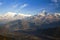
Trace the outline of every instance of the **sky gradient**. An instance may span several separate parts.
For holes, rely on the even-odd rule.
[[[0,14],[3,14],[9,12],[21,13],[26,14],[32,14],[33,15],[38,13],[42,11],[42,10],[46,10],[48,12],[55,13],[56,12],[60,13],[60,0],[0,0]]]

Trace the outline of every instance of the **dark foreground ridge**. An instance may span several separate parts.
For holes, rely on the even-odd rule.
[[[60,40],[60,27],[56,28],[52,28],[44,29],[40,29],[33,31],[23,31],[21,30],[15,31],[9,34],[0,35],[0,40]]]

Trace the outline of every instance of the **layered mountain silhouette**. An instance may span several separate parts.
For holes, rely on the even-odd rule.
[[[10,20],[10,21],[5,21],[5,22],[2,22],[0,23],[0,30],[1,30],[1,33],[0,34],[2,34],[3,35],[5,33],[5,34],[8,34],[11,35],[12,34],[13,35],[13,34],[19,36],[19,35],[23,35],[24,36],[25,35],[25,36],[32,35],[37,37],[43,37],[44,39],[45,37],[49,39],[51,38],[51,39],[54,39],[56,38],[59,39],[60,36],[59,35],[60,35],[60,30],[57,30],[57,29],[60,29],[60,14],[59,13],[55,13],[55,14],[50,14],[45,11],[43,11],[42,13],[36,15],[30,16],[29,17],[26,16],[26,17],[22,18],[22,19],[20,19],[21,18],[21,16],[18,17],[18,19]],[[17,17],[17,15],[14,16]],[[45,36],[43,36],[44,34]],[[7,19],[8,20],[8,19]],[[56,31],[57,30],[57,31]]]
[[[41,12],[40,14],[35,15],[28,17],[26,16],[25,18],[22,18],[22,19],[15,19],[15,20],[11,20],[9,21],[8,19],[6,21],[4,20],[3,22],[1,21],[1,23],[0,24],[4,26],[4,28],[8,28],[9,30],[14,31],[14,30],[30,30],[31,29],[31,30],[36,30],[36,29],[47,29],[47,28],[54,28],[54,27],[60,26],[60,15],[58,13],[57,14],[55,13],[55,14],[49,14],[49,13],[47,13],[46,11]],[[15,15],[15,18],[17,15]],[[20,15],[19,18],[21,18]],[[8,20],[8,21],[7,21]],[[5,21],[5,22],[4,22]]]

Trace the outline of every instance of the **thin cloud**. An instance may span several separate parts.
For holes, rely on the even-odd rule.
[[[16,12],[20,12],[20,10],[28,6],[28,4],[24,3],[26,4],[19,5],[21,4],[16,4],[11,7],[15,9],[16,8],[18,8]]]
[[[0,2],[0,6],[4,3]]]
[[[14,8],[18,7],[18,4],[14,4],[16,5],[13,5],[13,9]]]
[[[11,7],[15,8],[19,7],[18,6],[22,9],[23,8],[27,7],[29,5],[27,4],[20,5],[20,7],[19,4],[16,4]]]
[[[59,6],[59,5],[58,1],[60,0],[52,0],[50,1],[53,3],[49,4],[54,6],[54,4],[57,9]]]
[[[57,3],[59,1],[57,0],[51,0],[52,2]]]
[[[21,9],[27,7],[28,5],[29,4],[24,4],[20,6]]]

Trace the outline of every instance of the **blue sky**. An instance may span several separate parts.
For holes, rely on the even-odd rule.
[[[42,11],[43,10],[47,10],[45,11],[53,13],[58,12],[59,14],[60,10],[60,0],[0,0],[0,14],[3,14],[9,12],[13,12],[26,14],[36,14]]]

